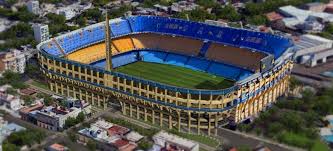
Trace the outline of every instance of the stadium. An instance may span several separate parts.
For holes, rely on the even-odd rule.
[[[41,70],[46,77],[51,90],[59,94],[85,100],[96,106],[106,108],[110,103],[118,103],[123,114],[168,128],[173,128],[190,132],[206,131],[209,135],[221,125],[228,123],[238,123],[256,116],[267,108],[288,90],[288,82],[293,64],[291,53],[293,45],[290,39],[275,35],[247,30],[228,27],[221,27],[179,19],[151,16],[129,16],[95,24],[75,31],[70,32],[41,43],[36,47],[39,51],[38,58]]]

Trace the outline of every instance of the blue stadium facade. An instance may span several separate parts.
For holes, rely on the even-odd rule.
[[[133,16],[131,17],[114,19],[109,21],[111,29],[110,34],[114,42],[121,41],[126,37],[131,48],[125,51],[120,49],[121,44],[113,44],[119,52],[112,55],[112,63],[114,68],[138,61],[169,64],[206,72],[227,78],[236,81],[235,85],[229,88],[221,90],[209,90],[181,88],[143,79],[120,73],[105,70],[105,56],[101,55],[98,59],[83,63],[77,60],[71,60],[68,56],[97,44],[103,43],[105,39],[105,28],[104,23],[95,24],[54,38],[38,45],[41,69],[49,81],[50,88],[57,93],[68,96],[89,101],[94,105],[107,107],[108,102],[116,100],[120,103],[122,112],[127,115],[164,126],[181,129],[187,128],[189,132],[195,130],[199,131],[204,130],[210,133],[220,125],[231,121],[237,123],[257,115],[261,111],[266,109],[288,90],[288,80],[292,65],[290,49],[293,45],[290,39],[270,34],[228,27],[220,27],[178,19],[152,16]],[[148,40],[151,34],[167,41],[176,38],[195,41],[201,45],[194,51],[184,51],[184,53],[177,51],[170,51],[165,47],[154,43],[154,39]],[[263,56],[261,57],[252,57],[256,59],[253,66],[242,66],[248,63],[238,64],[240,62],[253,59],[247,56]],[[236,54],[245,54],[224,59],[214,58],[214,54],[221,57]],[[84,56],[89,56],[89,51]],[[169,49],[179,48],[175,46]],[[226,50],[222,54],[222,49]]]

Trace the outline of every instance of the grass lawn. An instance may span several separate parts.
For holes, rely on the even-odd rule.
[[[203,72],[193,70],[186,68],[170,65],[154,63],[144,62],[137,62],[117,68],[116,71],[127,74],[162,83],[175,86],[188,88],[203,89],[222,89],[227,88],[232,86],[234,82],[219,76],[217,76]]]
[[[43,89],[47,89],[48,90],[49,89],[47,84],[46,83],[42,83],[38,81],[32,80],[31,84],[37,87],[39,87]]]

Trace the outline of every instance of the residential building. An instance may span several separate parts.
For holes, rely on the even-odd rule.
[[[308,3],[303,5],[301,8],[307,10],[315,12],[323,12],[325,10],[326,6],[326,4],[319,2],[311,2],[313,3]]]
[[[48,25],[39,24],[35,24],[34,26],[33,24],[34,36],[35,40],[40,43],[41,42],[45,41],[49,39],[49,30]]]
[[[78,131],[79,135],[78,140],[80,142],[85,143],[89,141],[89,139],[93,139],[100,143],[100,147],[102,145],[104,150],[109,150],[114,149],[122,151],[130,151],[135,150],[137,147],[136,141],[137,142],[143,138],[143,136],[136,132],[131,132],[128,128],[124,127],[111,123],[108,122],[102,119],[99,119],[99,120],[92,124],[91,124],[90,128],[85,128]]]
[[[28,107],[26,106],[22,108],[19,111],[19,115],[20,113],[21,119],[22,119],[26,121],[32,122],[33,123],[37,123],[32,121],[34,121],[35,120],[30,117],[32,116],[29,116],[30,113],[36,111],[41,110],[44,106],[43,104],[39,103],[36,104],[32,105]]]
[[[35,0],[32,0],[28,1],[27,5],[28,11],[36,15],[38,15],[40,11],[39,5],[39,1]]]
[[[284,17],[282,20],[286,27],[287,27],[294,30],[300,30],[307,33],[312,32],[320,32],[323,30],[324,26],[325,23],[329,23],[333,22],[333,14],[331,14],[323,12],[316,12],[308,10],[304,10],[297,8],[293,6],[284,6],[279,8],[279,13],[283,15]]]
[[[12,71],[13,72],[20,73],[20,74],[24,73],[26,65],[26,58],[25,54],[18,50],[14,49],[13,48],[10,52],[2,53],[0,55],[0,72],[2,72],[8,70]]]
[[[200,6],[194,3],[195,2],[188,1],[182,0],[184,1],[180,1],[172,3],[171,7],[170,10],[171,8],[171,13],[177,13],[185,11],[190,11],[195,9],[199,7]]]
[[[188,140],[180,137],[176,135],[168,133],[164,131],[160,131],[160,132],[154,135],[153,138],[154,143],[155,143],[153,151],[170,150],[178,150],[195,151],[199,151],[199,144],[193,141]]]
[[[0,91],[0,105],[2,105],[7,106],[5,107],[11,110],[16,111],[17,111],[21,108],[22,108],[21,102],[23,101],[18,97],[20,96],[16,96],[9,94],[5,93],[7,92]]]
[[[60,144],[56,143],[55,143],[51,145],[46,148],[46,151],[65,151],[70,150],[68,148]]]
[[[82,113],[82,109],[80,108],[73,107],[68,109],[63,107],[57,106],[58,107],[49,106],[48,107],[41,109],[43,110],[36,111],[36,113],[32,113],[34,118],[36,119],[37,125],[37,126],[51,130],[56,131],[62,130],[64,128],[65,122],[69,117],[76,118],[81,111]]]
[[[297,63],[302,64],[304,64],[311,67],[315,66],[319,63],[325,63],[327,59],[333,56],[333,47],[332,49],[333,42],[332,40],[326,39],[318,36],[312,35],[306,34],[308,35],[303,35],[299,37],[294,38],[295,48],[295,56]]]

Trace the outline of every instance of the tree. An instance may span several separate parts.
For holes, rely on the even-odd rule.
[[[96,142],[90,139],[87,143],[87,148],[88,146],[89,150],[93,151],[96,150],[97,146]]]
[[[233,21],[239,21],[241,18],[241,16],[234,7],[230,5],[225,5],[227,6],[222,7],[219,5],[217,5],[213,10],[214,13],[216,14],[217,18],[227,19],[227,20],[235,22]]]
[[[256,16],[249,17],[247,18],[247,22],[254,25],[265,25],[267,22],[267,18],[265,16],[261,15],[254,15]]]
[[[77,123],[75,118],[71,117],[68,117],[65,121],[64,128],[69,128],[75,125],[77,124],[75,123]]]
[[[83,112],[80,112],[76,118],[77,123],[83,122],[85,118],[85,116]]]

